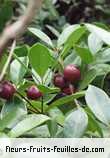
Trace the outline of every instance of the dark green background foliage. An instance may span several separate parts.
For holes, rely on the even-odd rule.
[[[8,21],[9,21],[13,14],[12,2],[10,1],[4,1],[6,0],[2,1],[2,0],[0,2],[0,33],[2,31]]]

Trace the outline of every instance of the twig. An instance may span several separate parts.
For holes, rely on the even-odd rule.
[[[44,111],[44,106],[43,108],[44,104],[44,100],[43,102],[44,99],[42,95],[41,102],[41,112],[43,115]]]
[[[30,101],[19,92],[17,90],[17,94],[29,104],[37,113],[40,113],[40,111],[32,105]]]
[[[34,113],[35,115],[36,111],[35,110],[29,107],[28,108],[29,112]]]
[[[74,102],[77,108],[80,108],[80,106],[77,100],[78,99],[74,99]]]
[[[6,62],[0,75],[0,83],[4,77],[5,74],[9,65],[13,55],[14,50],[16,46],[16,41],[14,40],[12,45],[11,50],[9,54],[8,58]]]
[[[6,27],[0,37],[0,56],[2,57],[3,52],[5,48],[6,48],[9,42],[17,38],[22,35],[32,20],[39,8],[41,7],[43,0],[28,0],[28,6],[26,11],[23,16],[22,16],[14,23]]]

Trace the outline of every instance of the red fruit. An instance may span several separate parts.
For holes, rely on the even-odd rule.
[[[75,87],[73,85],[69,85],[69,86],[64,88],[62,91],[64,94],[70,95],[74,93],[75,93]]]
[[[13,98],[14,93],[16,92],[16,89],[14,85],[7,81],[4,81],[4,82],[0,84],[0,97],[3,99],[9,100]]]
[[[74,65],[71,64],[71,65],[66,66],[64,70],[64,78],[68,81],[72,83],[77,81],[80,80],[81,76],[80,70]]]
[[[61,89],[64,88],[66,83],[65,84],[65,80],[64,77],[60,74],[56,74],[54,77],[54,81],[53,81],[55,86],[61,88]]]
[[[37,87],[33,85],[33,86],[30,87],[27,91],[27,95],[28,99],[35,100],[36,100],[43,96],[42,94]]]

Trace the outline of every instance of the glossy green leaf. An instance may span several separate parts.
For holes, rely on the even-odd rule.
[[[2,131],[6,128],[10,128],[10,125],[16,124],[16,123],[21,116],[20,112],[21,112],[19,108],[18,107],[14,107],[16,108],[12,108],[14,109],[12,110],[5,115],[1,120],[0,118],[0,131]]]
[[[63,126],[64,124],[65,117],[63,113],[59,108],[56,107],[50,110],[49,111],[48,113],[50,117],[54,120],[56,120],[56,122]]]
[[[70,35],[80,27],[80,25],[76,24],[75,25],[71,25],[64,29],[62,33],[60,35],[58,41],[58,47],[62,46],[68,39]]]
[[[75,51],[74,50],[71,54],[66,57],[64,61],[64,65],[66,66],[70,64],[75,64],[73,65],[81,66],[81,58],[77,55]]]
[[[97,34],[91,33],[88,38],[88,45],[90,50],[93,55],[97,53],[102,47],[103,43],[101,39],[100,38],[95,35]]]
[[[16,47],[14,51],[15,55],[17,55],[19,57],[24,57],[28,55],[29,50],[29,46],[27,45],[22,45],[24,46],[20,46]]]
[[[94,86],[90,85],[87,91],[86,90],[86,94],[85,96],[86,102],[90,109],[98,119],[104,123],[104,124],[109,125],[110,123],[110,99],[105,92],[101,89]]]
[[[49,127],[45,124],[46,125],[42,125],[37,127],[30,131],[25,134],[25,135],[29,137],[42,138],[50,138],[50,134],[48,128]]]
[[[95,62],[100,64],[101,63],[105,63],[110,62],[110,48],[106,48],[108,49],[105,49],[101,51],[96,54],[96,61]]]
[[[65,120],[64,127],[64,136],[67,138],[78,138],[82,137],[85,132],[86,129],[88,124],[88,117],[84,110],[81,108],[79,108],[69,114],[66,118]]]
[[[53,77],[53,73],[51,69],[48,69],[43,78],[43,82],[45,86],[48,86],[51,82]]]
[[[101,28],[91,24],[85,24],[88,30],[92,33],[93,33],[98,37],[105,43],[108,45],[110,45],[110,32],[107,31]]]
[[[32,70],[32,74],[33,80],[34,80],[36,84],[41,84],[42,83],[42,79],[38,73],[33,69]],[[44,74],[44,76],[45,76],[45,75]]]
[[[19,117],[21,117],[23,115],[27,114],[27,112],[26,103],[21,99],[17,97],[14,97],[14,99],[6,102],[5,103],[1,111],[1,118],[5,117],[6,115],[14,109],[16,108],[20,109]]]
[[[53,119],[52,119],[47,122],[47,123],[49,131],[51,137],[54,138],[56,134],[58,129],[58,125],[56,121]]]
[[[101,128],[99,124],[98,125],[98,121],[94,118],[95,117],[90,114],[90,113],[86,113],[88,114],[88,130],[94,132],[98,132],[99,133],[101,137],[103,137],[103,133]]]
[[[41,44],[38,43],[33,46],[32,47],[30,50],[29,57],[30,63],[35,71],[42,77],[43,77],[48,69],[52,64],[53,60],[52,55],[51,57],[50,52],[48,48]]]
[[[46,26],[49,30],[50,31],[57,37],[61,36],[60,35],[60,34],[53,26],[47,25]]]
[[[55,93],[60,92],[60,89],[58,88],[53,88],[55,87],[51,88],[43,85],[39,85],[36,87],[38,87],[40,91],[47,94],[48,92],[48,94],[51,93]]]
[[[36,115],[37,114],[33,114],[29,115],[26,115],[28,116],[21,121],[8,133],[9,137],[16,138],[14,137],[18,137],[29,131],[38,126],[42,124],[50,119],[48,116],[40,114]]]
[[[81,90],[85,89],[96,77],[97,75],[97,71],[94,69],[92,69],[88,71],[80,83],[79,88]]]
[[[60,55],[63,59],[69,52],[69,50],[73,47],[74,47],[75,44],[79,41],[86,31],[85,27],[80,27],[74,31],[68,38],[62,51]]]
[[[97,64],[91,67],[93,68],[91,69],[95,69],[96,71],[97,76],[106,75],[110,72],[110,65],[108,64]]]
[[[73,32],[72,33],[68,38],[66,44],[70,46],[74,46],[74,44],[76,44],[85,33],[86,32],[86,28],[82,26],[81,26],[78,28]]]
[[[75,48],[76,52],[81,58],[84,63],[88,64],[92,62],[93,60],[93,56],[91,52],[90,53],[89,49],[76,46]]]
[[[42,108],[42,104],[41,101],[30,101],[33,107],[36,109],[37,108],[40,112]],[[44,110],[44,113],[47,108],[48,106],[45,102],[43,105],[43,112]],[[31,106],[30,107],[31,109]]]
[[[40,30],[36,28],[29,28],[28,30],[32,33],[39,38],[44,42],[50,46],[53,47],[53,44],[51,40],[45,33]]]
[[[59,106],[70,103],[71,102],[75,100],[73,99],[77,99],[84,96],[85,95],[85,91],[81,91],[83,92],[79,92],[69,96],[64,97],[60,99],[59,99],[51,104],[49,106],[46,111],[47,111],[55,107]]]
[[[17,85],[18,84],[22,81],[23,78],[27,71],[16,59],[14,60],[13,61],[10,66],[10,77],[12,82]],[[28,67],[28,57],[19,57],[19,60],[22,62]]]
[[[5,127],[7,125],[8,128],[10,128],[18,122],[21,117],[27,114],[27,111],[26,104],[23,102],[24,101],[16,97],[11,101],[7,101],[2,108],[1,113],[1,119],[4,120],[4,125],[1,125],[1,127]],[[3,123],[2,120],[1,122]]]

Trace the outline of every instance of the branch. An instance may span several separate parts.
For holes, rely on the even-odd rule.
[[[36,13],[36,10],[37,12],[40,7],[41,7],[43,0],[29,0],[28,4],[27,9],[23,16],[22,16],[14,23],[6,27],[1,35],[0,40],[0,56],[1,58],[4,50],[8,45],[8,43],[11,43],[9,42],[17,38],[22,35],[28,26],[31,22]]]
[[[14,50],[16,46],[16,41],[14,40],[12,45],[11,50],[9,54],[8,58],[6,62],[0,75],[0,83],[4,77],[5,74],[9,65],[13,55]]]

